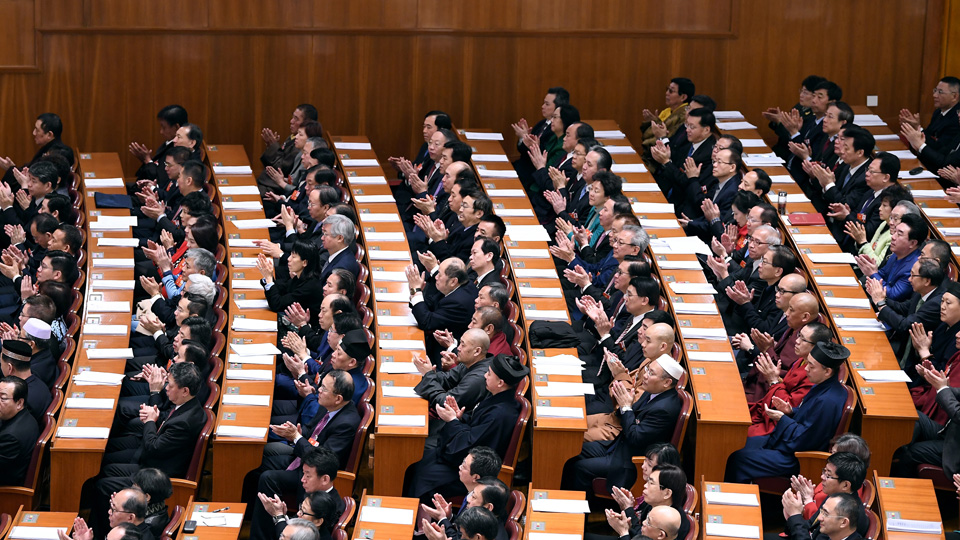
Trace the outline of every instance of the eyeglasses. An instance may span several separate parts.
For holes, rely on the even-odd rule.
[[[951,91],[945,91],[941,89],[937,88],[935,88],[932,93],[935,95],[939,95],[950,94],[956,93],[957,92]]]
[[[731,162],[726,162],[715,159],[713,159],[712,162],[715,165],[724,164],[728,164],[726,165],[734,164]]]
[[[826,479],[839,480],[839,477],[830,475],[828,472],[827,468],[822,469],[822,477]]]
[[[775,289],[776,293],[783,295],[786,294],[798,294],[805,291],[791,291],[784,289],[778,285]]]
[[[299,510],[298,508],[298,515],[301,516],[307,516],[316,517],[316,514],[304,511],[301,507]]]
[[[809,340],[803,337],[802,335],[798,334],[798,340],[813,345],[815,345],[815,342]],[[825,468],[824,471],[826,470]]]
[[[769,245],[772,243],[762,241],[751,235],[748,235],[746,238],[748,242],[752,242],[755,243],[759,245]]]
[[[664,529],[651,523],[649,517],[642,522],[642,526],[644,526],[656,528],[663,532],[666,536],[667,532]]]

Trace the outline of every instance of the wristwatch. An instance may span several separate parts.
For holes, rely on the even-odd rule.
[[[287,516],[283,514],[275,516],[272,516],[272,520],[275,525],[287,521]]]

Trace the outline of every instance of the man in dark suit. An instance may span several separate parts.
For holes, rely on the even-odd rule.
[[[952,76],[948,76],[941,79],[933,91],[933,99],[936,110],[932,114],[931,120],[926,128],[921,128],[919,112],[915,114],[906,109],[900,110],[901,138],[909,140],[909,132],[922,132],[925,138],[925,142],[940,154],[945,154],[956,148],[960,140],[960,124],[957,119],[960,114],[960,79]],[[919,152],[919,148],[913,147],[914,152]]]
[[[34,166],[43,155],[53,152],[61,154],[72,167],[75,163],[73,150],[61,141],[63,125],[60,117],[54,113],[42,113],[36,118],[32,132],[35,143],[39,148],[30,162],[22,166],[29,168]],[[3,182],[10,185],[13,192],[23,187],[16,178],[14,170],[16,166],[13,160],[8,157],[0,158],[0,167],[6,171],[3,178]]]
[[[470,270],[467,277],[473,281],[474,285],[478,290],[489,283],[500,283],[500,273],[499,268],[502,263],[500,258],[501,248],[497,242],[489,238],[477,236],[471,248],[469,259]]]
[[[729,335],[750,332],[752,328],[771,328],[784,314],[776,305],[776,296],[780,281],[784,276],[793,273],[798,264],[797,256],[787,246],[771,246],[761,258],[758,268],[758,276],[767,286],[758,294],[747,288],[745,282],[739,281],[726,288],[724,292],[735,305],[731,316],[723,317],[723,321]]]
[[[712,238],[711,227],[714,222],[721,223],[729,222],[732,217],[732,206],[742,179],[739,172],[742,162],[740,154],[728,149],[719,151],[713,159],[714,170],[712,175],[698,182],[699,190],[692,182],[688,188],[683,212],[679,221],[688,236],[696,236],[708,243]]]
[[[858,254],[856,243],[851,235],[847,234],[848,223],[855,222],[863,226],[867,238],[872,238],[884,220],[880,216],[880,208],[883,198],[890,195],[896,195],[898,199],[909,197],[909,192],[896,183],[900,168],[900,159],[891,153],[881,152],[866,166],[865,181],[867,188],[858,199],[831,206],[831,210],[828,215],[832,218],[831,230],[841,248],[853,254]]]
[[[908,124],[902,124],[900,135],[917,155],[922,164],[927,170],[937,173],[942,168],[950,166],[957,167],[960,163],[960,139],[951,147],[946,147],[939,145],[927,144],[925,132]],[[951,182],[947,187],[951,187],[957,182]],[[956,119],[960,122],[960,116]]]
[[[887,335],[896,354],[901,360],[901,366],[905,368],[913,364],[911,360],[913,349],[910,340],[910,331],[914,323],[922,324],[925,332],[931,332],[940,324],[941,298],[946,289],[942,285],[946,276],[943,270],[937,262],[932,260],[918,260],[911,268],[909,280],[913,293],[906,301],[888,300],[885,287],[876,280],[868,280],[866,289],[877,309],[877,318],[889,327]]]
[[[822,122],[830,103],[842,100],[842,89],[835,83],[826,80],[822,80],[816,84],[809,102],[810,114],[806,114],[796,109],[784,112],[777,112],[776,118],[779,122],[779,128],[774,128],[778,135],[778,141],[772,149],[779,156],[787,161],[787,168],[790,169],[797,157],[790,150],[790,143],[797,144],[805,144],[809,146],[809,142],[818,138],[823,129]]]
[[[791,108],[797,112],[797,116],[801,121],[801,125],[806,122],[812,122],[815,118],[812,108],[816,86],[826,79],[816,75],[810,75],[803,80],[800,88],[798,102]],[[769,121],[769,127],[778,136],[778,142],[773,148],[777,155],[784,159],[788,159],[787,143],[791,141],[791,135],[781,122],[783,111],[778,107],[770,107],[762,113],[763,117]]]
[[[430,240],[429,249],[438,259],[443,260],[454,256],[465,262],[469,261],[470,250],[475,240],[477,226],[484,215],[492,213],[493,209],[492,201],[483,192],[475,192],[464,195],[458,214],[459,221],[462,227],[449,232],[445,227],[437,227],[435,222],[431,224],[428,219],[424,220],[417,220],[418,225],[423,225],[424,232]]]
[[[866,173],[876,141],[871,133],[857,126],[849,126],[842,131],[842,144],[839,155],[843,162],[834,172],[811,162],[805,162],[804,169],[809,174],[816,177],[822,189],[822,198],[829,211],[825,216],[830,224],[834,218],[829,214],[837,212],[852,201],[863,201],[864,194],[871,189],[866,184]]]
[[[863,503],[855,493],[839,492],[829,496],[820,507],[817,514],[810,521],[804,520],[801,513],[795,513],[796,503],[787,500],[795,501],[798,496],[789,491],[784,496],[784,514],[787,518],[786,531],[789,540],[861,540],[869,527],[869,522]]]
[[[26,402],[32,415],[36,420],[38,426],[43,425],[45,412],[52,400],[51,389],[42,381],[31,373],[31,363],[32,349],[29,343],[19,340],[5,339],[0,352],[0,366],[2,366],[2,376],[13,376],[24,380],[27,386],[28,392]]]
[[[442,348],[433,337],[433,332],[437,330],[447,330],[456,335],[461,335],[468,327],[474,311],[474,302],[479,291],[467,279],[466,265],[459,259],[452,257],[441,262],[431,281],[426,282],[424,276],[412,265],[408,266],[406,273],[411,294],[410,305],[418,326],[425,333],[426,351],[435,365],[440,366],[440,352]]]
[[[354,254],[350,248],[356,238],[355,226],[351,220],[345,216],[339,214],[335,214],[325,218],[322,224],[323,236],[322,240],[323,246],[330,255],[326,264],[322,267],[319,282],[323,284],[335,268],[343,268],[355,275],[359,275],[359,265]]]
[[[58,175],[56,167],[51,162],[41,161],[31,166],[27,172],[16,171],[15,175],[22,179],[24,186],[20,192],[5,184],[0,185],[0,207],[2,211],[0,215],[0,221],[5,225],[21,225],[25,230],[29,228],[35,216],[40,212],[44,197],[56,190]],[[27,196],[21,200],[21,192]]]
[[[521,118],[517,123],[511,125],[517,137],[517,148],[520,158],[512,163],[520,178],[530,178],[535,169],[529,157],[529,149],[524,142],[524,136],[531,135],[538,139],[540,148],[545,148],[549,146],[556,136],[551,129],[551,122],[556,108],[569,105],[570,95],[568,91],[562,87],[550,87],[545,95],[541,107],[542,118],[531,128],[525,118]]]
[[[685,127],[690,145],[681,165],[677,165],[669,147],[660,140],[651,149],[652,158],[662,166],[654,174],[654,178],[669,202],[681,207],[688,187],[691,183],[698,182],[701,177],[709,177],[712,173],[712,161],[713,148],[716,142],[712,132],[716,125],[716,120],[713,113],[701,108],[690,112],[685,123]]]
[[[164,172],[165,156],[174,146],[174,140],[177,130],[182,126],[188,123],[188,113],[183,107],[174,104],[163,107],[157,114],[160,135],[164,142],[160,145],[155,153],[139,142],[131,142],[128,147],[130,153],[142,163],[136,173],[138,189],[141,185],[140,180],[148,180],[156,182]]]
[[[479,444],[490,446],[504,461],[520,410],[520,401],[516,395],[516,386],[529,375],[529,370],[514,357],[499,355],[494,357],[485,377],[487,390],[491,395],[479,402],[471,412],[464,412],[452,397],[448,397],[444,404],[435,408],[438,417],[446,423],[440,431],[438,446],[425,449],[422,459],[407,470],[404,492],[406,496],[421,498],[437,493],[449,497],[465,494],[463,483],[459,480],[458,467],[472,448]]]
[[[632,486],[636,479],[636,468],[632,461],[633,456],[643,455],[648,447],[655,443],[668,442],[677,422],[682,405],[682,399],[676,389],[677,382],[683,374],[683,367],[668,355],[663,355],[647,365],[643,373],[642,394],[635,396],[633,391],[619,381],[612,383],[610,392],[619,412],[622,431],[613,441],[589,441],[584,443],[580,455],[568,461],[563,470],[562,489],[591,491],[594,478],[606,477],[608,490],[615,486]]]
[[[0,461],[6,465],[0,469],[0,486],[23,486],[32,452],[39,436],[40,431],[36,421],[29,411],[27,406],[28,388],[25,380],[14,376],[5,376],[0,381]]]
[[[727,287],[731,287],[738,281],[744,281],[747,290],[753,290],[755,294],[761,294],[766,285],[765,281],[759,277],[759,267],[761,259],[771,246],[781,245],[781,240],[779,232],[769,225],[760,225],[750,234],[747,246],[749,251],[747,256],[738,262],[734,259],[729,262],[718,257],[707,258],[707,266],[712,270],[715,277],[718,281],[715,288],[719,291],[725,291]],[[727,316],[733,311],[733,304],[727,294],[718,294],[716,298],[721,316]]]

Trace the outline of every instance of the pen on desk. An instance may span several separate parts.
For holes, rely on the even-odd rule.
[[[225,511],[230,509],[230,507],[229,506],[221,508],[211,511],[211,513],[217,513]]]

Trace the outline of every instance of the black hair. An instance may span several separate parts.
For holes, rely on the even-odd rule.
[[[42,113],[35,118],[40,121],[40,126],[43,131],[48,133],[52,133],[55,139],[60,139],[62,134],[63,126],[61,119],[57,114],[53,113]]]
[[[560,107],[560,113],[559,113],[562,126],[564,131],[571,125],[580,121],[580,114],[578,109],[574,106],[570,104],[567,104]]]
[[[609,170],[613,164],[613,158],[607,150],[598,144],[596,144],[587,148],[588,152],[594,152],[598,154],[599,158],[597,161],[597,167],[599,171]]]
[[[671,489],[671,506],[676,509],[684,516],[684,505],[686,501],[686,489],[687,481],[685,473],[679,466],[671,464],[663,464],[659,463],[652,470],[659,472],[659,482],[661,489]]]
[[[928,238],[929,229],[927,224],[921,216],[913,214],[905,214],[901,219],[901,223],[907,225],[910,230],[908,237],[909,240],[915,240],[918,246],[924,242]]]
[[[174,162],[182,166],[189,160],[192,155],[191,149],[184,147],[173,147],[167,152],[166,156],[173,158]]]
[[[469,473],[472,475],[478,475],[482,478],[484,477],[497,476],[500,472],[502,465],[502,459],[492,448],[485,446],[477,446],[469,450],[468,455],[474,456]]]
[[[181,327],[187,327],[190,332],[190,339],[202,343],[210,343],[212,336],[212,328],[210,323],[203,317],[192,316],[187,318],[181,323]]]
[[[465,510],[457,517],[456,524],[462,528],[462,532],[471,538],[480,535],[486,540],[491,540],[495,539],[501,526],[496,516],[484,507],[476,506],[478,507],[470,507]]]
[[[484,486],[481,490],[481,496],[483,500],[483,504],[490,504],[492,507],[491,511],[501,524],[505,523],[507,507],[510,494],[510,489],[505,483],[495,476],[489,476],[478,479],[478,484]]]
[[[898,177],[901,167],[900,159],[892,153],[888,152],[879,152],[876,157],[879,162],[880,173],[889,175],[889,182],[897,182]]]
[[[638,277],[630,280],[630,286],[633,286],[637,292],[638,296],[646,298],[649,300],[649,305],[656,307],[658,305],[660,297],[660,287],[656,280],[651,277]]]
[[[188,139],[196,143],[193,149],[199,149],[203,144],[203,134],[201,129],[197,125],[189,123],[187,123],[182,126],[187,128],[187,135]]]
[[[56,317],[59,318],[66,314],[72,303],[73,290],[71,285],[66,283],[48,280],[38,284],[38,293],[48,297],[53,301],[56,308]]]
[[[485,222],[492,223],[494,228],[494,235],[502,239],[506,232],[506,227],[503,219],[495,214],[491,213],[492,214],[485,215],[481,218],[481,222]]]
[[[595,134],[594,128],[586,122],[580,121],[576,130],[575,136],[578,141],[583,139],[590,138],[590,139],[594,138]]]
[[[685,102],[689,103],[692,97],[695,95],[696,91],[695,84],[689,78],[679,77],[671,79],[671,83],[677,84],[678,88],[678,94],[682,95],[686,95]]]
[[[593,182],[599,182],[603,190],[605,198],[609,198],[622,193],[622,179],[614,173],[605,170],[601,170],[594,175]]]
[[[645,455],[647,459],[656,459],[657,466],[666,465],[681,466],[681,458],[677,449],[671,443],[655,443],[647,448]]]
[[[820,76],[816,75],[810,75],[802,80],[802,86],[810,92],[814,92],[818,84],[826,80],[826,79]]]
[[[296,253],[307,266],[303,271],[301,278],[305,280],[310,279],[315,279],[319,277],[321,269],[319,263],[319,251],[316,244],[303,240],[295,240],[290,250],[291,254]]]
[[[314,105],[308,103],[304,103],[297,106],[295,110],[300,110],[305,120],[318,121],[319,116],[318,111]]]
[[[848,124],[854,121],[855,113],[850,105],[842,101],[836,101],[830,105],[838,108],[838,121],[844,124]]]
[[[74,210],[69,197],[60,193],[53,192],[46,195],[44,199],[47,203],[47,209],[51,214],[56,213],[59,220],[63,223],[72,223],[75,221]]]
[[[34,216],[31,223],[36,229],[39,234],[52,234],[60,226],[60,222],[53,215],[45,213],[39,213]]]
[[[133,523],[129,522],[123,522],[118,524],[115,528],[119,528],[123,530],[123,535],[120,540],[142,540],[142,535],[140,531]]]
[[[751,191],[738,191],[732,204],[738,210],[742,213],[746,214],[751,209],[759,203],[759,197]]]
[[[473,206],[473,212],[482,212],[481,217],[493,213],[493,204],[489,197],[486,194],[477,192],[469,195],[470,196],[474,199]],[[465,197],[468,195],[462,195]]]
[[[325,146],[323,147],[316,147],[311,151],[310,156],[317,161],[319,165],[324,165],[332,169],[335,165],[336,161],[336,152]]]
[[[339,459],[335,453],[326,447],[321,445],[309,450],[303,458],[302,465],[313,467],[316,471],[317,476],[321,476],[328,475],[331,480],[335,480],[339,466]]]
[[[29,174],[37,178],[38,181],[44,184],[49,184],[52,191],[58,184],[59,173],[55,165],[49,161],[38,161],[29,167]]]
[[[301,124],[299,129],[303,129],[305,134],[307,138],[322,137],[322,128],[321,124],[317,121],[313,120],[304,120]]]
[[[829,101],[838,101],[842,99],[843,95],[841,87],[832,81],[824,80],[816,85],[814,91],[821,90],[826,90]]]
[[[163,107],[157,114],[157,119],[166,122],[168,125],[173,126],[181,127],[189,123],[187,110],[179,105],[174,104]]]
[[[717,107],[715,100],[709,96],[701,94],[691,96],[690,102],[699,104],[701,106],[700,108],[707,110],[711,112],[715,112]]]
[[[190,228],[191,233],[198,247],[208,250],[212,254],[216,254],[219,241],[218,221],[212,215],[208,214],[199,216]]]
[[[183,197],[181,203],[181,207],[187,211],[190,216],[197,217],[204,215],[211,214],[212,206],[210,199],[204,191],[202,190],[192,192]]]
[[[322,519],[322,523],[318,526],[318,530],[329,535],[336,523],[337,517],[337,499],[329,493],[324,491],[316,491],[305,495],[305,500],[309,501],[311,511],[314,518]]]
[[[469,163],[472,158],[472,147],[468,144],[458,140],[445,143],[443,147],[445,149],[451,149],[452,162],[460,162]]]
[[[178,363],[174,363],[170,368],[168,372],[177,386],[182,388],[186,388],[191,396],[196,396],[203,382],[203,379],[197,366],[191,363],[183,362]]]
[[[945,278],[946,274],[938,261],[930,259],[920,261],[918,272],[919,277],[929,279],[932,286],[936,288],[940,286]]]
[[[547,94],[554,94],[554,105],[557,107],[561,107],[569,104],[570,94],[565,88],[557,86],[558,87],[552,87],[548,89]]]
[[[700,126],[712,129],[716,126],[716,120],[715,115],[710,111],[702,108],[689,111],[687,115],[690,118],[697,118]]]
[[[764,170],[760,168],[757,168],[752,171],[757,174],[758,178],[755,183],[755,189],[760,189],[764,195],[768,193],[772,186],[772,180],[768,173]]]
[[[138,486],[142,491],[150,497],[150,504],[157,504],[171,497],[173,493],[172,483],[166,473],[156,468],[144,468],[137,471],[132,478],[132,482]]]
[[[192,339],[186,339],[181,342],[181,346],[185,347],[185,353],[181,359],[182,361],[191,363],[196,365],[201,375],[207,371],[209,364],[209,352],[206,346],[202,343]]]
[[[836,474],[838,482],[848,481],[850,484],[852,492],[857,492],[863,484],[867,473],[866,467],[862,459],[853,453],[847,452],[836,452],[827,457],[827,463],[835,465],[836,470]]]
[[[330,276],[336,276],[337,280],[337,289],[345,291],[343,295],[350,299],[354,298],[356,291],[356,278],[352,272],[344,268],[336,268],[331,272]]]

